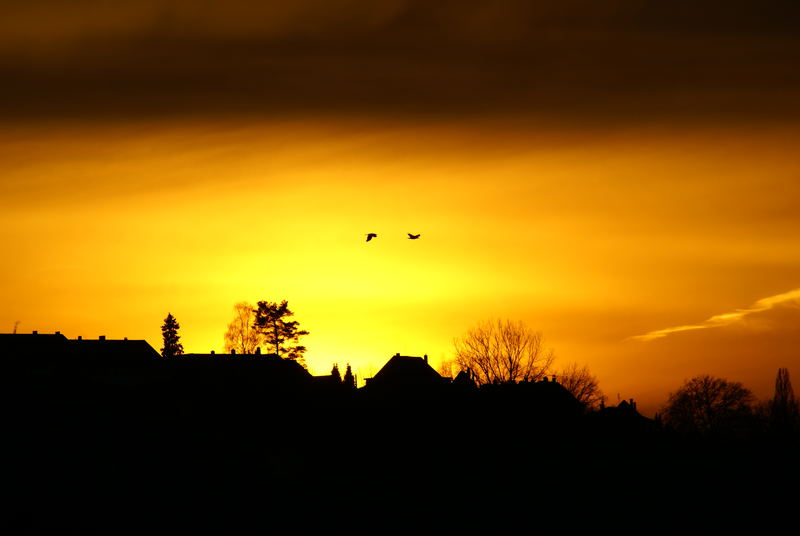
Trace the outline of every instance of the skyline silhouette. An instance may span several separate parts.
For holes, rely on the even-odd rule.
[[[800,405],[794,394],[788,369],[778,368],[772,399],[759,402],[742,384],[706,375],[697,375],[670,394],[668,402],[652,420],[641,415],[633,398],[608,403],[588,370],[584,369],[579,373],[557,372],[537,341],[533,351],[522,338],[518,348],[507,346],[495,358],[480,352],[472,356],[467,337],[458,351],[457,374],[445,375],[432,368],[427,354],[420,357],[394,354],[374,376],[368,377],[359,385],[348,364],[343,378],[336,362],[328,375],[313,375],[305,368],[301,355],[281,348],[282,353],[263,353],[258,345],[251,353],[185,353],[171,350],[179,340],[177,320],[169,314],[164,324],[164,347],[159,353],[144,340],[66,338],[62,333],[0,334],[0,352],[6,364],[7,385],[19,384],[13,389],[72,389],[82,386],[90,390],[118,386],[126,393],[153,389],[178,390],[168,396],[177,396],[182,389],[239,389],[238,382],[255,394],[267,395],[293,392],[295,396],[314,400],[359,391],[368,400],[379,399],[403,405],[409,401],[459,399],[467,395],[499,393],[505,398],[514,393],[541,393],[539,402],[533,397],[523,414],[572,419],[582,416],[605,415],[607,407],[634,415],[646,428],[705,434],[743,433],[755,437],[772,432],[772,423],[800,441]],[[525,332],[522,326],[498,323],[482,325],[468,335],[478,347],[500,339],[510,340],[514,331]],[[509,353],[528,352],[519,364],[508,365]],[[593,390],[597,398],[584,397],[586,388]],[[509,368],[489,375],[489,371],[504,366]],[[490,404],[487,411],[505,411]]]
[[[633,399],[593,408],[582,405],[556,378],[477,384],[471,372],[444,379],[428,364],[428,358],[395,354],[361,389],[335,373],[314,377],[295,360],[272,354],[186,354],[163,357],[144,341],[68,339],[61,334],[0,334],[0,353],[5,364],[3,392],[8,401],[25,400],[5,421],[10,434],[4,453],[15,461],[3,483],[11,491],[11,523],[34,532],[68,528],[129,530],[175,523],[187,528],[212,522],[230,530],[241,522],[251,528],[285,524],[285,516],[318,515],[319,509],[356,505],[378,521],[391,515],[379,505],[413,499],[448,509],[458,524],[478,500],[484,513],[506,512],[509,504],[533,500],[552,514],[603,511],[619,503],[619,494],[634,484],[638,492],[625,502],[643,509],[659,505],[677,490],[686,501],[708,501],[722,509],[747,505],[756,510],[778,504],[784,491],[774,484],[800,476],[796,455],[800,439],[800,413],[785,369],[778,371],[774,400],[768,412],[732,414],[723,405],[708,414],[720,419],[710,428],[707,419],[690,428],[685,416],[669,413],[654,420],[641,416]],[[682,501],[669,508],[673,520],[697,519],[697,512]],[[717,509],[704,505],[703,516],[717,517]],[[147,509],[137,506],[143,494],[148,498]],[[601,485],[605,493],[582,493]],[[536,482],[530,490],[518,483]]]
[[[565,387],[585,411],[592,412],[600,408],[630,405],[635,408],[634,398],[627,399],[616,393],[616,402],[605,392],[588,366],[574,362],[558,366],[552,349],[543,347],[541,332],[531,332],[529,327],[506,320],[479,324],[455,345],[455,359],[439,362],[437,371],[429,365],[428,354],[421,357],[402,356],[398,352],[376,373],[359,377],[359,370],[353,376],[350,363],[346,363],[347,373],[344,382],[359,388],[385,383],[382,379],[387,373],[401,378],[410,374],[403,369],[410,367],[411,375],[421,374],[421,385],[414,380],[401,387],[413,392],[430,382],[438,386],[440,380],[455,386],[467,384],[475,388],[496,385],[509,385],[551,381]],[[45,374],[47,381],[57,381],[60,371],[70,369],[70,359],[77,359],[78,369],[90,374],[92,370],[114,370],[120,355],[126,356],[120,363],[151,361],[153,357],[213,363],[247,360],[257,361],[275,359],[299,365],[307,376],[326,381],[335,376],[339,383],[343,381],[336,362],[331,362],[333,373],[320,375],[309,372],[303,356],[306,350],[304,346],[284,347],[282,342],[295,343],[308,332],[298,329],[299,322],[293,321],[284,330],[290,337],[279,343],[282,354],[262,352],[260,344],[276,345],[268,339],[273,328],[265,329],[266,339],[258,332],[258,321],[253,320],[253,334],[246,350],[237,351],[232,347],[225,352],[184,352],[180,343],[179,324],[169,313],[162,327],[164,346],[159,353],[147,341],[126,338],[110,339],[103,335],[95,339],[76,338],[68,340],[59,330],[54,333],[0,333],[0,354],[15,363],[15,373],[38,369],[37,359],[56,359],[56,369]],[[665,400],[648,415],[658,420],[679,393],[693,382],[705,382],[712,378],[724,384],[728,380],[698,373],[679,389],[672,389],[664,395]],[[740,387],[747,396],[742,400],[748,412],[765,420],[772,397],[756,397],[739,383],[729,383]],[[796,405],[789,378],[789,369],[781,366],[778,370],[779,379],[783,374],[784,389],[788,389],[788,405]],[[285,299],[282,304],[263,302],[253,312],[266,308],[284,308],[290,316]],[[88,357],[86,347],[96,354],[85,365],[79,364]],[[491,347],[498,354],[494,357],[484,351]],[[124,369],[117,378],[124,381],[127,373]],[[415,372],[416,361],[422,368],[422,372]],[[800,426],[800,405],[796,415]],[[59,353],[65,356],[59,364]],[[133,377],[142,379],[138,371]],[[300,354],[292,348],[302,348]]]

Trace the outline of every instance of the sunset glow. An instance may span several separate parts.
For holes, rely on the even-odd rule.
[[[309,371],[326,375],[334,363],[352,365],[359,379],[373,375],[392,354],[429,355],[434,365],[453,356],[453,339],[487,318],[511,318],[542,331],[560,366],[573,362],[589,365],[610,400],[634,397],[649,416],[684,379],[703,372],[746,383],[760,398],[769,396],[778,366],[800,378],[800,159],[796,158],[800,123],[789,103],[797,94],[796,74],[781,76],[798,48],[790,38],[688,36],[673,48],[667,31],[632,33],[609,22],[610,41],[581,17],[570,28],[536,39],[502,9],[453,17],[451,41],[418,53],[399,31],[403,3],[363,9],[360,19],[333,10],[309,20],[300,16],[302,7],[250,17],[173,5],[174,30],[163,30],[148,6],[96,12],[89,18],[38,17],[31,8],[17,7],[20,24],[14,32],[6,21],[0,59],[7,83],[0,135],[0,235],[5,249],[0,269],[0,332],[61,331],[69,337],[141,338],[160,348],[160,325],[169,311],[178,319],[186,352],[222,351],[224,331],[238,301],[287,300],[304,330]],[[548,12],[526,12],[531,25],[552,23]],[[480,20],[507,21],[507,35],[499,36]],[[646,43],[653,56],[640,59],[626,43]],[[159,43],[171,44],[162,63],[151,61]],[[582,54],[598,41],[598,66]],[[228,41],[250,52],[236,55],[218,44]],[[738,50],[751,50],[752,61],[733,63]],[[466,60],[464,51],[483,50],[487,59]],[[420,33],[420,45],[436,43],[435,32]],[[208,70],[193,53],[207,54]],[[374,50],[357,39],[377,41]]]

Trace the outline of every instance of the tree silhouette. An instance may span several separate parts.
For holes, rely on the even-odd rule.
[[[549,372],[554,359],[553,350],[543,348],[543,338],[541,333],[533,331],[523,323],[506,320],[490,320],[481,323],[468,331],[465,335],[455,340],[455,361],[462,370],[473,370],[476,382],[480,385],[484,384],[539,380]]]
[[[458,365],[454,360],[442,359],[439,364],[437,371],[442,377],[448,378],[452,378],[456,376],[459,371],[458,369]]]
[[[356,387],[356,381],[354,376],[352,372],[350,364],[347,364],[346,371],[343,379],[343,383],[348,387],[355,389]]]
[[[789,372],[787,368],[779,368],[776,377],[774,397],[769,402],[768,406],[770,427],[776,432],[784,434],[795,433],[800,429],[800,407],[793,391],[789,376]]]
[[[160,354],[164,357],[172,357],[183,354],[183,347],[179,340],[178,330],[180,326],[174,316],[168,313],[161,328],[163,341],[163,347]]]
[[[255,310],[253,305],[247,302],[239,302],[234,305],[235,312],[233,321],[229,323],[224,338],[225,348],[228,353],[234,351],[239,354],[253,354],[258,346],[261,338],[261,335],[254,325],[255,319]]]
[[[338,364],[335,363],[332,368],[331,375],[338,383],[342,383],[342,380],[340,372],[338,368]]]
[[[294,360],[305,366],[303,358],[306,347],[298,344],[301,336],[308,335],[310,332],[298,328],[299,322],[286,320],[286,318],[292,316],[293,312],[288,309],[288,304],[285,299],[280,304],[266,301],[259,301],[255,314],[254,327],[260,332],[266,345],[270,346],[273,352],[280,357]]]
[[[739,382],[732,382],[707,375],[701,375],[688,380],[676,391],[670,394],[668,401],[662,413],[664,423],[678,430],[704,433],[717,432],[736,432],[744,426],[748,425],[753,414],[754,395]]]
[[[605,397],[600,389],[598,381],[586,365],[580,366],[576,363],[571,363],[564,368],[557,376],[558,382],[568,390],[580,402],[588,409],[597,409]]]

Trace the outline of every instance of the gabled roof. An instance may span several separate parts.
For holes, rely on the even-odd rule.
[[[57,351],[63,351],[68,340],[64,335],[59,332],[52,334],[39,334],[35,332],[30,334],[0,334],[0,355],[37,355]]]
[[[256,384],[266,389],[277,388],[288,389],[312,383],[312,376],[305,368],[294,360],[281,358],[274,354],[203,354],[189,353],[158,360],[159,370],[169,371],[173,376],[187,382],[202,384],[223,384],[231,382],[239,384]]]
[[[35,332],[31,334],[0,334],[0,354],[19,356],[33,356],[52,359],[93,359],[98,358],[113,359],[117,362],[126,361],[140,361],[158,358],[159,354],[144,340],[114,340],[103,337],[96,339],[68,339],[59,332],[52,334],[40,334]]]
[[[477,384],[472,378],[470,372],[466,370],[461,370],[456,376],[453,380],[452,384],[455,388],[462,389],[477,389]]]
[[[0,334],[0,354],[3,358],[3,366],[9,377],[27,381],[63,381],[67,378],[75,379],[82,378],[132,377],[147,374],[153,364],[158,362],[160,356],[145,340],[111,340],[102,336],[98,339],[68,339],[58,332],[54,334]]]
[[[102,339],[72,339],[67,341],[67,351],[73,355],[83,359],[93,360],[98,359],[112,359],[118,363],[126,362],[131,363],[142,362],[160,358],[160,354],[144,340],[121,340],[100,338]]]
[[[369,388],[406,389],[436,387],[447,384],[447,380],[443,378],[428,364],[425,358],[413,356],[402,356],[396,353],[369,382]]]
[[[654,426],[655,422],[639,413],[633,401],[622,400],[617,406],[606,406],[593,414],[594,418],[601,421],[607,426],[613,426],[617,428],[626,428],[630,429]]]

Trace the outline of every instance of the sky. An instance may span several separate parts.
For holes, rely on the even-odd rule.
[[[235,302],[287,301],[304,330],[309,370],[319,375],[350,362],[361,379],[373,375],[392,354],[429,355],[432,365],[453,357],[453,339],[489,317],[519,320],[540,331],[557,356],[556,367],[584,363],[597,375],[609,402],[631,397],[651,416],[686,378],[706,373],[742,382],[763,400],[771,395],[778,366],[800,378],[800,161],[795,153],[800,126],[800,7],[789,1],[607,2],[527,2],[299,1],[293,2],[145,0],[116,2],[39,0],[4,2],[0,26],[0,232],[4,254],[0,269],[0,332],[60,331],[68,336],[144,338],[160,349],[160,326],[169,311],[178,318],[186,352],[220,351]]]

